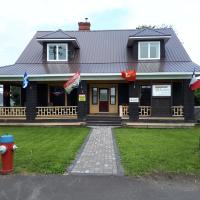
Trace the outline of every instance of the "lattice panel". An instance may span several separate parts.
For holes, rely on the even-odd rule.
[[[144,117],[151,116],[151,107],[149,106],[140,106],[139,109],[139,116]]]
[[[37,107],[37,116],[40,117],[47,117],[64,116],[73,116],[77,115],[77,106],[53,106],[51,107]]]
[[[0,107],[0,117],[25,117],[26,115],[26,107]]]
[[[172,109],[172,116],[177,117],[183,117],[184,115],[184,113],[183,106],[173,106]]]

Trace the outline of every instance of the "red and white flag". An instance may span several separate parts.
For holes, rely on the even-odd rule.
[[[72,77],[64,84],[64,88],[67,93],[70,94],[70,93],[73,89],[78,87],[79,86],[80,78],[80,72],[79,71],[75,73],[73,77]]]
[[[190,82],[189,86],[191,90],[195,90],[199,88],[200,88],[200,76],[196,77],[195,72],[194,70],[192,77],[192,78]]]
[[[136,71],[134,70],[130,70],[126,71],[122,71],[121,73],[121,77],[127,80],[128,81],[135,81],[136,79]]]

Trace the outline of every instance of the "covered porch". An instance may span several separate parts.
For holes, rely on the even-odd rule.
[[[0,120],[24,120],[28,121],[51,120],[68,120],[85,121],[88,115],[113,115],[118,116],[123,120],[135,121],[152,119],[169,120],[183,120],[189,122],[193,121],[194,117],[193,113],[194,109],[194,97],[188,86],[189,80],[137,80],[135,83],[122,80],[106,80],[102,81],[86,80],[82,80],[78,88],[74,89],[70,94],[66,94],[63,88],[64,81],[56,81],[40,82],[32,81],[26,89],[21,88],[21,82],[0,82],[3,86],[3,103],[0,108]],[[154,90],[154,86],[158,86],[157,90],[163,86],[167,86],[166,91],[167,94],[170,87],[170,94],[164,95],[161,90],[160,96],[153,94]]]

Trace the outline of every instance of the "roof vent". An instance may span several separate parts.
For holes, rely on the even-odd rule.
[[[89,19],[87,18],[85,18],[85,22],[78,22],[79,30],[80,31],[90,31],[90,26],[91,26],[90,22],[86,21]]]

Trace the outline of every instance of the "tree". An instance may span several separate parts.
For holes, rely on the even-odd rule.
[[[200,106],[200,89],[199,89],[194,92],[195,98],[195,104],[196,106]]]
[[[169,25],[163,24],[161,25],[140,25],[135,28],[138,29],[143,29],[147,28],[152,29],[167,28],[172,28],[172,25]]]

